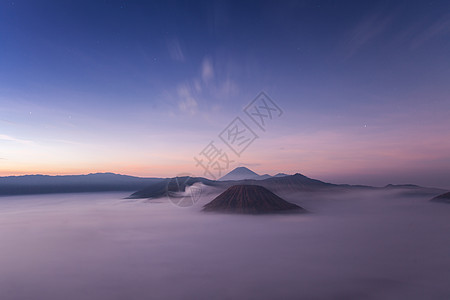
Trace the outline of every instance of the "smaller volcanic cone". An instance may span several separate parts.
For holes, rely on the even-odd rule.
[[[203,211],[228,212],[234,213],[253,214],[273,213],[293,210],[304,211],[301,207],[286,201],[281,198],[262,186],[254,185],[236,185],[229,188],[203,207]]]
[[[443,194],[436,197],[431,200],[432,201],[437,202],[450,203],[450,192]]]

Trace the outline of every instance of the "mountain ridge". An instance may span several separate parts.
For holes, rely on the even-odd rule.
[[[436,202],[446,203],[450,204],[450,192],[446,192],[448,193],[444,193],[435,197],[431,199],[431,201]]]
[[[164,196],[167,192],[167,184],[175,178],[139,177],[106,172],[107,173],[92,173],[81,175],[25,175],[0,177],[0,196],[36,194],[90,192],[125,191],[133,192],[129,198],[156,198]],[[333,184],[310,178],[299,173],[288,175],[281,173],[276,175],[263,179],[253,179],[218,181],[208,179],[201,177],[190,177],[181,188],[199,182],[208,186],[213,186],[224,190],[233,185],[241,184],[260,185],[274,192],[303,192],[324,190],[335,191],[353,189],[390,190],[405,194],[418,194],[436,196],[449,190],[422,187],[410,184],[395,185],[391,184],[384,187],[379,187],[343,184]],[[251,172],[256,173],[247,168]]]
[[[110,173],[90,173],[81,175],[40,175],[42,174],[28,175],[10,176],[0,177],[0,196],[16,195],[39,194],[64,193],[93,192],[122,191],[135,191],[143,188],[154,182],[162,180],[158,178],[146,178]]]
[[[259,174],[248,168],[243,166],[239,166],[241,167],[237,167],[220,178],[219,177],[218,181],[228,181],[249,180],[247,179],[256,180],[262,180],[274,177],[279,177],[288,176],[288,174],[282,173],[277,173],[276,175],[272,176],[268,174],[259,175]]]

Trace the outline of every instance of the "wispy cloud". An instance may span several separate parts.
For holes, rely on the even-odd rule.
[[[19,125],[18,123],[3,119],[0,119],[0,122],[8,125],[15,125],[13,126]]]
[[[185,61],[185,56],[182,50],[179,40],[176,38],[175,38],[167,41],[167,45],[170,57],[174,60],[177,61],[181,61],[181,62]]]
[[[5,141],[9,141],[18,143],[23,144],[32,144],[33,142],[29,140],[26,140],[12,137],[8,135],[0,134],[0,142],[1,140]]]
[[[220,106],[212,100],[222,101],[226,101],[235,96],[239,93],[239,87],[235,80],[227,73],[222,71],[226,68],[215,68],[215,62],[207,55],[201,62],[198,73],[191,78],[180,83],[172,90],[165,91],[166,102],[174,104],[181,113],[190,116],[200,116],[208,120],[212,112],[216,112]],[[170,116],[175,116],[175,112],[170,107],[169,112]]]
[[[208,83],[210,80],[214,78],[214,70],[212,62],[210,58],[206,57],[204,59],[202,63],[201,70],[202,78],[204,83]]]
[[[178,108],[179,108],[181,112],[186,113],[193,115],[197,113],[198,103],[193,94],[192,88],[188,85],[183,84],[183,85],[178,86],[177,91],[178,97],[179,99],[178,104]]]
[[[448,14],[433,23],[428,27],[424,29],[417,36],[412,39],[411,44],[411,49],[417,48],[430,41],[431,40],[440,36],[444,36],[450,34],[450,15]]]
[[[91,146],[91,144],[83,143],[75,141],[63,139],[47,139],[49,140],[45,140],[45,142],[55,143],[71,145],[76,146]]]
[[[224,81],[218,86],[218,94],[224,97],[230,96],[234,96],[235,95],[239,92],[239,88],[235,81],[232,80],[228,78]]]
[[[345,40],[344,44],[344,48],[347,53],[345,56],[346,60],[350,58],[381,35],[387,29],[394,19],[392,14],[387,15],[385,14],[377,13],[364,18],[358,25],[349,32]]]

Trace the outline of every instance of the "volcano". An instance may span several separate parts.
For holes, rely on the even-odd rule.
[[[203,211],[228,212],[232,213],[255,214],[274,213],[288,211],[304,211],[304,209],[294,204],[284,200],[264,187],[256,185],[234,185],[229,188],[203,207]]]
[[[260,175],[245,167],[238,167],[219,179],[219,181],[224,181],[231,180],[235,181],[240,180],[253,179],[257,179],[261,176]]]

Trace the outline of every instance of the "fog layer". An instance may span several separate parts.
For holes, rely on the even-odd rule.
[[[218,193],[204,191],[203,196],[193,207],[178,208],[165,199],[147,201],[137,200],[123,200],[127,193],[70,194],[6,197],[0,198],[0,299],[259,299],[450,299],[450,254],[450,205],[429,202],[427,197],[407,197],[385,192],[370,193],[324,194],[293,194],[280,196],[307,209],[309,214],[281,215],[231,215],[200,212],[202,206]]]

